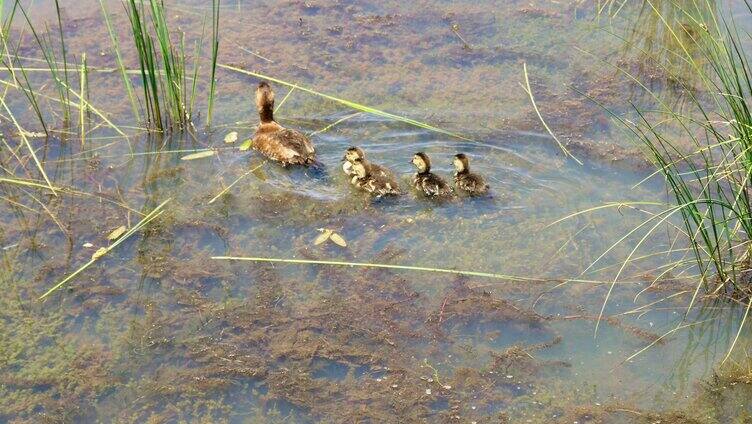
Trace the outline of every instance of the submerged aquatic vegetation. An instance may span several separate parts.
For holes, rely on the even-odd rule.
[[[103,58],[87,49],[93,78],[65,83],[72,99],[80,98],[79,117],[87,146],[79,151],[76,136],[30,141],[53,184],[49,188],[42,179],[0,178],[3,202],[19,209],[0,214],[0,260],[20,259],[0,276],[4,289],[0,301],[0,421],[252,422],[608,422],[639,413],[641,423],[663,419],[620,388],[635,389],[645,368],[628,365],[617,371],[619,380],[631,383],[598,391],[588,381],[603,376],[590,365],[602,360],[577,330],[595,320],[589,293],[603,291],[607,282],[550,278],[570,274],[601,245],[572,239],[556,255],[562,265],[543,257],[564,234],[538,238],[536,231],[565,205],[581,204],[567,176],[593,176],[539,143],[495,141],[463,144],[447,136],[371,118],[336,127],[371,110],[339,115],[296,110],[309,131],[320,127],[322,160],[333,162],[351,139],[374,144],[374,153],[408,168],[399,151],[421,143],[444,158],[465,147],[488,155],[482,171],[514,195],[511,201],[499,199],[436,207],[410,201],[375,204],[351,200],[341,175],[320,176],[269,167],[257,178],[246,178],[266,165],[256,157],[237,153],[248,127],[226,111],[244,113],[235,105],[216,105],[231,135],[222,142],[222,134],[175,134],[171,137],[131,137],[137,150],[128,155],[120,137],[100,123],[89,124],[84,115],[105,94],[102,79],[118,84],[118,67],[125,82],[134,76],[119,63],[117,50]],[[618,340],[615,352],[655,339],[659,349],[673,349],[668,341],[643,327],[654,306],[648,302],[643,321],[606,320]],[[155,205],[168,196],[175,198],[165,213],[115,249],[100,246],[127,238],[128,229],[152,209],[135,211],[128,204]],[[305,8],[305,25],[320,16],[342,18],[340,3],[324,1]],[[456,125],[468,128],[468,138],[481,137],[479,116],[460,113]],[[203,111],[204,88],[195,91],[197,66],[186,73],[190,111],[197,95]],[[124,94],[117,99],[126,118],[100,110],[124,129],[134,129]],[[332,88],[326,75],[286,72],[281,65],[273,71]],[[210,259],[230,251],[261,255],[252,262]],[[185,38],[192,40],[202,14],[179,10],[181,26],[198,16]],[[490,55],[481,55],[457,70],[471,81],[474,62],[486,62]],[[1,159],[7,170],[11,152],[32,163],[20,142]],[[415,117],[437,113],[436,104],[417,102]],[[544,115],[549,117],[546,90],[533,85]],[[280,105],[291,105],[303,89],[295,84]],[[482,48],[478,31],[462,30],[475,49]],[[640,276],[619,288],[629,293],[645,285]],[[543,290],[555,291],[550,302],[528,303]],[[34,300],[54,284],[64,284],[43,303]],[[115,33],[97,20],[97,41]],[[402,18],[364,17],[364,22],[412,20],[409,14]],[[515,58],[508,87],[515,87],[520,78]],[[79,34],[66,40],[71,53],[82,44]],[[216,87],[220,93],[231,78],[244,85],[246,76],[234,75]],[[85,271],[59,280],[92,258]],[[601,404],[612,392],[623,404]],[[414,100],[404,91],[394,96],[407,104]],[[358,38],[365,48],[384,42]],[[6,98],[10,110],[20,114],[18,103]],[[300,8],[300,4],[279,2],[279,8]],[[287,46],[268,42],[277,54]],[[155,56],[161,61],[160,46],[155,38]],[[303,44],[289,31],[290,44]],[[96,65],[110,59],[106,72]],[[328,229],[315,241],[317,227]],[[106,138],[91,132],[105,128]],[[164,77],[157,68],[157,88]],[[440,107],[458,107],[453,100]],[[24,194],[37,195],[33,204]]]
[[[161,203],[145,216],[134,226],[122,234],[118,234],[115,238],[111,238],[115,240],[110,246],[102,247],[93,254],[91,260],[80,267],[75,271],[66,277],[39,297],[38,300],[43,300],[80,274],[100,258],[112,250],[155,219],[162,215],[164,206],[172,199],[167,199]],[[114,235],[111,232],[110,236]]]

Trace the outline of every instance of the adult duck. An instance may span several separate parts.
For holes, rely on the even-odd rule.
[[[252,143],[253,148],[263,154],[271,160],[278,162],[284,166],[293,165],[309,165],[315,163],[315,149],[309,138],[299,131],[285,128],[275,121],[273,117],[274,105],[274,93],[268,82],[260,82],[256,90],[256,104],[260,119],[260,123],[253,138]]]

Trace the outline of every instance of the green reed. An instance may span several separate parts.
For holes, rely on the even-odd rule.
[[[142,80],[144,108],[148,126],[159,131],[187,129],[192,123],[194,107],[197,90],[197,81],[203,35],[196,45],[192,70],[187,68],[185,33],[181,32],[177,37],[178,41],[174,42],[166,17],[163,0],[128,0],[125,6],[129,19],[135,48],[138,55]],[[208,121],[210,124],[215,90],[215,74],[219,43],[219,0],[213,0],[212,25],[212,55]],[[124,80],[128,79],[123,66],[119,63]]]
[[[752,90],[752,72],[747,55],[741,48],[741,35],[734,24],[716,13],[710,2],[676,6],[681,15],[671,21],[649,0],[646,2],[662,22],[678,47],[676,52],[695,74],[702,90],[697,92],[686,86],[689,99],[685,111],[674,111],[661,101],[662,116],[636,108],[638,122],[627,125],[647,149],[648,156],[666,180],[680,210],[684,226],[694,251],[695,258],[702,274],[707,278],[716,277],[723,284],[738,290],[739,275],[749,257],[747,242],[752,231],[752,200],[749,193],[752,170],[752,114],[749,103]],[[670,119],[675,135],[662,130],[666,125],[655,125],[660,120]],[[691,141],[691,149],[682,148],[681,140]]]
[[[26,71],[22,64],[17,59],[17,54],[20,47],[20,40],[12,50],[9,44],[9,40],[10,28],[19,6],[17,0],[13,5],[7,18],[3,17],[0,21],[0,41],[2,44],[2,58],[0,61],[7,70],[11,74],[15,87],[20,87],[22,91],[27,98],[31,107],[38,119],[45,133],[48,134],[48,130],[34,90],[33,90]],[[0,0],[0,15],[4,9],[5,5],[5,0]],[[6,92],[10,87],[6,85]],[[14,57],[18,63],[14,63]]]
[[[80,92],[79,96],[82,100],[79,110],[79,128],[81,145],[83,149],[85,144],[86,128],[86,120],[85,120],[88,110],[88,101],[85,100],[89,98],[88,91],[88,69],[86,57],[86,53],[83,53],[81,60],[79,80],[80,88]]]
[[[654,103],[649,109],[632,104],[636,118],[634,122],[623,116],[612,113],[634,136],[656,168],[656,173],[663,176],[675,206],[654,216],[640,226],[649,228],[617,273],[616,281],[637,250],[649,236],[676,216],[681,217],[680,232],[687,238],[700,278],[688,309],[692,307],[701,289],[731,293],[750,293],[750,288],[742,273],[750,267],[750,235],[752,231],[752,117],[752,67],[742,46],[744,38],[732,20],[718,11],[714,2],[707,0],[668,1],[671,13],[666,12],[667,2],[644,0],[653,21],[660,22],[667,39],[659,53],[673,56],[671,61],[682,66],[672,66],[660,58],[653,59],[673,81],[680,85],[686,99],[682,104],[670,104],[656,91],[649,88],[623,67],[617,69],[646,92]],[[751,0],[745,0],[748,11],[752,14]]]
[[[58,62],[49,28],[45,25],[45,34],[38,33],[27,12],[20,3],[20,0],[16,0],[15,5],[22,13],[49,69],[63,110],[63,115],[64,125],[70,124],[71,115],[70,108],[69,85],[69,71],[67,63],[67,54],[59,6],[57,0],[55,1],[61,52],[64,67],[60,70],[60,62]],[[28,84],[28,77],[26,81]]]
[[[216,72],[219,47],[219,22],[220,0],[212,0],[212,52],[211,73],[209,97],[208,102],[207,125],[211,125],[216,85]]]
[[[57,17],[59,37],[60,39],[61,51],[63,63],[63,74],[65,81],[66,88],[70,86],[68,75],[68,69],[67,54],[60,10],[59,1],[55,0],[55,8]],[[64,110],[66,114],[66,121],[70,120],[70,99],[67,88],[64,92],[65,96],[65,106]]]
[[[104,4],[103,0],[100,0],[100,5],[102,12],[110,37],[115,54],[117,64],[122,80],[130,101],[133,114],[137,121],[140,121],[141,117],[138,106],[138,101],[134,93],[133,87],[127,70],[124,64],[120,50],[119,40],[114,30],[107,10]]]

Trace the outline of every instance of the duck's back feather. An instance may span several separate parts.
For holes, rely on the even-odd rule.
[[[476,174],[468,173],[459,173],[455,175],[455,184],[457,188],[470,194],[475,195],[485,194],[489,188],[482,177]]]
[[[312,143],[305,135],[298,131],[284,128],[275,122],[261,124],[254,136],[253,141],[253,147],[260,152],[272,160],[277,161],[285,165],[292,164],[307,165],[315,162],[315,150]]]
[[[430,172],[428,173],[416,173],[413,179],[413,183],[416,189],[428,196],[446,196],[452,194],[452,188],[440,177]]]
[[[378,177],[368,176],[369,177],[361,178],[353,177],[351,183],[356,187],[362,190],[379,196],[392,195],[400,195],[402,193],[396,181],[379,178]]]

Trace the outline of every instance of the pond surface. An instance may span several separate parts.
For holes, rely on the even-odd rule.
[[[632,255],[645,231],[628,234],[671,200],[632,140],[589,96],[618,113],[629,113],[629,101],[649,105],[651,101],[612,64],[649,79],[654,89],[681,101],[661,67],[645,57],[645,46],[660,40],[660,26],[645,20],[638,7],[626,6],[613,18],[597,17],[591,1],[351,2],[320,0],[275,2],[229,1],[222,3],[219,63],[260,73],[426,123],[459,135],[453,136],[362,113],[305,92],[285,86],[276,84],[280,123],[313,134],[322,170],[284,169],[236,146],[252,135],[257,119],[251,97],[258,78],[220,67],[213,126],[204,130],[208,67],[202,68],[196,133],[147,136],[131,113],[98,2],[60,2],[69,57],[88,56],[90,103],[111,120],[117,130],[91,111],[83,143],[76,127],[65,131],[41,54],[19,19],[11,34],[34,87],[47,96],[39,100],[54,136],[29,138],[59,196],[35,187],[2,184],[0,211],[3,275],[0,296],[0,422],[562,422],[725,422],[750,416],[749,390],[744,384],[720,388],[716,375],[745,311],[730,303],[702,301],[686,313],[698,279],[688,249],[676,245],[674,227],[660,228]],[[409,188],[412,153],[426,151],[440,174],[450,176],[452,155],[463,151],[492,187],[490,197],[435,202],[411,193],[395,199],[375,200],[353,190],[339,168],[341,155],[351,144],[363,147],[371,160],[392,168]],[[116,227],[131,227],[168,198],[163,213],[42,302],[36,298],[88,261]],[[188,45],[200,37],[204,17],[212,13],[203,1],[166,3],[170,23],[184,31]],[[23,157],[25,169],[5,146],[0,154],[4,175],[39,179],[15,129],[3,113],[3,140]],[[128,68],[137,69],[126,16],[119,2],[107,3]],[[430,269],[415,270],[214,259],[218,256],[396,265]],[[26,97],[12,89],[6,100],[26,131],[42,131]],[[580,163],[564,154],[542,126],[524,89],[526,63],[534,98],[549,126]],[[54,3],[27,4],[32,22],[55,28]],[[323,228],[337,232],[348,244],[314,243]],[[743,359],[751,341],[744,331],[730,362]],[[191,161],[180,158],[210,146],[216,155]],[[614,201],[631,204],[573,215]],[[240,135],[235,145],[223,141],[232,130]],[[728,5],[746,22],[740,3]],[[663,265],[687,259],[671,270]],[[611,293],[597,329],[601,307]]]

